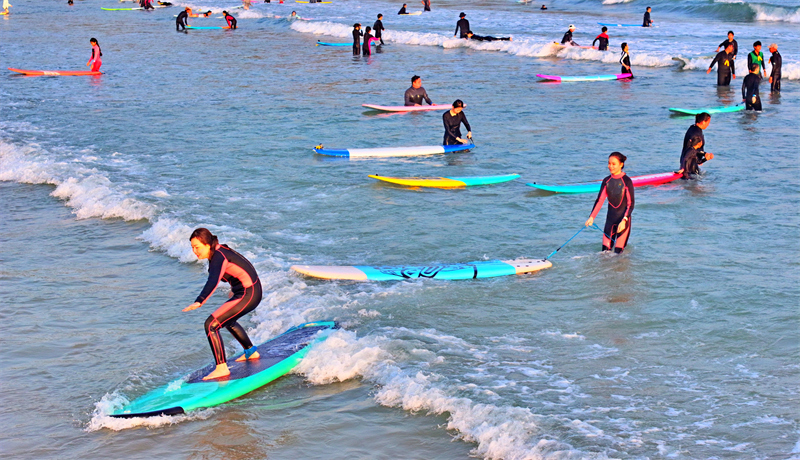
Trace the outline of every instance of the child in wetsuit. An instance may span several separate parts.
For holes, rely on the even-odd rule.
[[[693,176],[700,174],[699,165],[704,163],[715,156],[711,153],[707,153],[702,150],[704,142],[703,138],[699,135],[695,135],[688,140],[687,144],[682,153],[680,161],[681,165],[680,170],[676,172],[682,175],[682,180],[688,180],[693,178]]]
[[[630,57],[629,52],[628,44],[626,42],[621,44],[622,53],[619,61],[621,65],[621,74],[625,74],[627,73],[631,74],[630,78],[634,78],[632,72]]]
[[[227,21],[228,27],[230,29],[236,29],[237,27],[237,21],[235,17],[231,15],[226,11],[223,11],[223,15],[226,21]]]

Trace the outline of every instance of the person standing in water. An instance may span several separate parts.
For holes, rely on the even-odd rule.
[[[99,72],[99,69],[102,64],[102,52],[99,46],[98,42],[96,38],[91,38],[90,43],[92,46],[92,54],[89,60],[86,65],[91,67],[91,72]]]
[[[759,73],[760,70],[759,65],[754,63],[750,68],[750,73],[743,79],[742,90],[742,96],[747,110],[761,111],[762,107],[759,92],[759,86],[762,79]]]
[[[371,35],[371,28],[367,25],[363,38],[363,42],[362,51],[364,56],[371,55],[371,50],[370,46],[372,41],[376,39]]]
[[[406,90],[404,96],[404,106],[421,106],[424,99],[428,105],[433,105],[431,100],[427,94],[426,90],[422,86],[421,77],[415,74],[411,79],[411,87]]]
[[[468,131],[466,138],[472,139],[471,128],[463,111],[464,103],[459,99],[452,104],[452,108],[443,114],[443,120],[445,131],[443,141],[443,145],[451,145],[466,144],[468,141],[462,138],[460,127],[462,122]]]
[[[431,11],[431,4],[430,0],[422,0],[421,3],[423,4],[424,8],[423,12],[424,11]]]
[[[567,33],[566,31],[564,35],[562,38],[561,43],[562,45],[579,46],[576,42],[573,41],[573,33],[576,29],[576,27],[572,24],[570,24]]]
[[[702,143],[699,149],[704,151],[705,143],[704,135],[703,131],[710,125],[711,114],[704,112],[695,116],[695,124],[694,124],[688,128],[683,140],[682,151],[686,150],[687,147],[690,147],[690,138],[697,137],[701,139]],[[709,159],[713,158],[713,154],[707,152],[707,154],[712,156]]]
[[[230,29],[237,29],[237,19],[226,11],[223,11],[223,16],[226,21],[228,25],[227,27]]]
[[[185,31],[188,23],[189,12],[192,10],[188,7],[187,7],[177,15],[176,20],[176,31]]]
[[[643,21],[643,27],[652,27],[652,24],[655,22],[651,20],[651,7],[647,6],[645,14],[644,12]]]
[[[782,58],[778,50],[777,44],[774,43],[770,45],[769,49],[772,54],[769,61],[772,67],[771,72],[769,79],[771,86],[771,92],[780,92],[780,86],[782,62]]]
[[[630,78],[634,78],[632,71],[628,44],[625,42],[620,45],[622,50],[619,61],[621,65],[621,71],[620,69],[621,74],[631,74]]]
[[[383,45],[384,43],[382,39],[382,32],[385,28],[382,22],[383,15],[378,13],[377,18],[373,26],[373,29],[375,33],[375,39],[380,41],[380,44]]]
[[[736,59],[738,52],[738,42],[734,38],[734,32],[728,30],[727,39],[720,44],[716,50],[717,54],[721,49],[726,49],[729,44],[733,44],[733,59]]]
[[[612,152],[608,159],[608,167],[610,175],[603,179],[601,187],[589,218],[585,223],[585,227],[592,226],[595,218],[600,211],[605,200],[608,199],[607,216],[603,232],[602,251],[610,251],[612,247],[616,254],[622,253],[629,240],[631,228],[631,217],[634,206],[634,187],[632,181],[623,170],[627,157],[619,152]]]
[[[355,23],[353,27],[352,33],[353,39],[353,55],[358,57],[361,53],[361,37],[363,37],[363,33],[361,30],[361,23]]]
[[[715,156],[711,153],[707,153],[701,150],[704,143],[703,135],[690,137],[681,155],[680,162],[680,170],[676,172],[682,175],[682,180],[689,180],[700,174],[699,165],[704,163]]]
[[[592,43],[593,47],[597,41],[598,43],[599,41],[597,49],[603,51],[608,50],[609,41],[609,37],[607,33],[608,28],[604,25],[601,30],[601,34],[596,37]]]
[[[230,375],[226,358],[224,345],[219,330],[225,327],[244,348],[244,355],[236,361],[254,360],[260,357],[256,347],[252,343],[244,328],[238,324],[237,320],[257,307],[262,299],[262,287],[255,268],[245,257],[223,244],[219,244],[218,238],[205,228],[197,228],[191,233],[190,240],[193,253],[201,260],[209,260],[209,274],[206,284],[194,302],[181,311],[185,312],[200,308],[209,298],[221,281],[229,283],[231,288],[230,299],[212,313],[205,322],[204,328],[216,363],[216,369],[202,379],[207,380],[223,377]]]
[[[753,51],[748,54],[748,71],[751,70],[753,64],[757,64],[761,68],[763,69],[763,77],[766,78],[766,65],[762,51],[761,53],[762,44],[759,40],[753,43]]]
[[[465,18],[466,14],[462,11],[459,16],[460,19],[457,22],[454,34],[454,37],[457,36],[462,39],[467,37],[467,34],[470,29],[469,21]],[[460,35],[458,34],[460,29]]]
[[[732,53],[734,47],[733,43],[729,43],[725,49],[717,54],[710,65],[706,73],[709,74],[716,63],[718,65],[717,70],[718,73],[717,78],[717,86],[730,86],[731,78],[735,79],[735,65]]]

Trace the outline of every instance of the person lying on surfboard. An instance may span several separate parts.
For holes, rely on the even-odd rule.
[[[483,36],[475,35],[472,31],[468,31],[466,39],[470,40],[483,41],[512,41],[514,37],[503,37]]]
[[[257,272],[251,263],[242,255],[223,244],[219,244],[218,238],[205,228],[197,228],[191,233],[190,240],[193,253],[201,260],[209,260],[209,275],[206,283],[194,303],[183,309],[183,312],[194,310],[202,306],[209,298],[221,281],[229,283],[231,288],[230,299],[216,310],[206,319],[204,328],[216,362],[216,369],[202,379],[205,380],[214,379],[230,375],[225,354],[225,348],[219,330],[225,327],[244,348],[244,354],[236,361],[254,360],[260,357],[257,347],[253,345],[244,328],[238,324],[237,320],[257,307],[262,299],[262,288]]]
[[[631,226],[631,217],[634,206],[634,186],[631,180],[623,170],[627,157],[619,152],[612,152],[608,158],[608,167],[610,175],[603,179],[601,187],[589,218],[585,223],[587,227],[592,226],[595,218],[600,211],[605,200],[608,199],[607,216],[603,232],[602,251],[610,251],[612,247],[616,254],[622,253],[629,239]]]
[[[188,17],[202,17],[200,16],[207,17],[211,15],[209,14],[213,14],[211,10],[209,10],[204,13],[196,13],[198,14],[193,13],[192,8],[186,6],[185,10],[187,13]]]
[[[424,98],[428,105],[433,105],[431,100],[427,94],[426,90],[422,86],[421,77],[415,74],[411,79],[411,87],[406,90],[404,96],[404,106],[421,106]]]
[[[445,131],[443,141],[443,145],[447,145],[468,144],[467,140],[461,137],[460,125],[463,123],[468,131],[466,138],[472,139],[471,128],[463,111],[465,104],[459,99],[452,104],[452,108],[443,114],[443,120]]]

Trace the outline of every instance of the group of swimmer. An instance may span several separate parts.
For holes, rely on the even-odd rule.
[[[762,78],[766,78],[766,62],[763,55],[761,41],[754,41],[752,50],[747,57],[747,65],[748,75],[743,79],[742,88],[742,100],[745,104],[746,110],[753,110],[758,111],[762,110],[759,88]],[[728,31],[727,39],[718,46],[716,55],[707,69],[707,74],[711,72],[714,66],[717,65],[717,86],[729,86],[732,79],[736,79],[735,62],[738,51],[738,43],[734,38],[734,31]],[[776,43],[771,43],[769,49],[772,54],[768,61],[771,65],[771,72],[769,77],[770,89],[772,93],[779,93],[781,87],[782,59]]]

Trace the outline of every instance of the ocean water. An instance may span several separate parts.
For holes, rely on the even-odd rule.
[[[0,451],[9,458],[476,458],[499,459],[655,458],[800,458],[800,342],[800,157],[800,7],[793,1],[551,1],[543,14],[536,5],[496,0],[465,3],[434,1],[432,13],[398,18],[399,3],[342,0],[329,5],[259,4],[249,11],[235,10],[240,30],[173,31],[176,8],[126,12],[101,11],[121,4],[107,0],[56,2],[18,0],[0,23],[0,63],[7,68],[83,69],[95,36],[105,54],[100,78],[0,76],[0,291],[5,332],[0,360]],[[683,135],[693,119],[669,115],[668,107],[711,107],[739,103],[742,71],[730,88],[718,88],[704,70],[729,28],[736,32],[742,60],[752,41],[777,42],[784,58],[783,93],[772,96],[762,83],[763,113],[715,114],[706,132],[707,150],[716,154],[698,181],[637,189],[631,242],[621,257],[599,253],[600,233],[585,231],[553,257],[554,267],[533,275],[458,282],[413,280],[397,283],[330,282],[305,278],[288,270],[292,264],[401,264],[544,257],[579,230],[595,201],[592,195],[559,196],[536,191],[524,183],[571,183],[602,179],[610,151],[625,152],[631,176],[677,169]],[[258,343],[302,322],[333,318],[344,326],[310,354],[292,375],[223,406],[173,418],[117,420],[106,415],[123,403],[211,362],[201,324],[225,295],[224,288],[202,309],[182,314],[205,282],[205,267],[192,256],[187,237],[196,226],[206,226],[254,262],[266,291],[260,307],[243,322]],[[402,159],[328,160],[313,154],[312,146],[367,147],[437,144],[442,136],[440,113],[378,115],[362,110],[361,103],[399,104],[413,74],[418,74],[436,104],[463,98],[477,147],[468,153]],[[459,190],[410,189],[377,183],[366,175],[459,176],[521,173],[517,182]],[[347,41],[353,22],[369,25],[383,12],[387,44],[369,58],[352,57],[349,48],[315,47],[315,41]],[[579,44],[590,44],[602,22],[639,22],[645,5],[653,7],[654,29],[611,28],[611,53],[552,47],[572,22]],[[534,74],[583,75],[617,73],[619,42],[629,42],[636,80],[543,85]],[[513,42],[474,44],[451,38],[461,10],[477,34],[513,35]],[[173,3],[221,11],[237,2],[199,1]],[[218,17],[191,20],[194,25],[222,25]],[[285,17],[293,10],[312,20],[289,22]],[[239,347],[225,332],[229,353]]]

